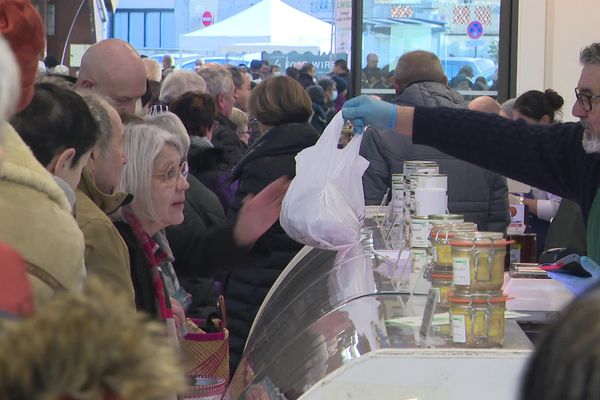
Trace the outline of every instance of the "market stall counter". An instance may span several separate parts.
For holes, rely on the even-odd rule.
[[[233,378],[226,394],[225,399],[361,399],[480,399],[500,399],[515,398],[521,372],[532,349],[532,344],[514,321],[506,320],[504,342],[501,347],[488,349],[456,348],[448,337],[448,327],[434,323],[426,341],[418,335],[427,296],[397,292],[397,276],[404,273],[402,264],[382,255],[377,249],[386,249],[381,231],[372,225],[362,229],[360,244],[352,249],[336,252],[306,248],[289,264],[271,290],[258,314],[249,336],[241,363]]]

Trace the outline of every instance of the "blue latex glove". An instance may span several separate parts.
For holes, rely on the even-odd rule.
[[[584,256],[580,258],[580,264],[585,270],[591,274],[591,277],[584,278],[558,272],[548,272],[548,276],[560,282],[568,289],[577,296],[585,292],[589,288],[600,281],[600,266],[588,257]]]
[[[390,129],[395,128],[397,116],[395,105],[382,101],[366,95],[362,95],[345,101],[342,111],[343,119],[350,119],[353,125],[355,133],[360,134],[364,131],[365,126],[370,125],[379,128],[385,128]]]

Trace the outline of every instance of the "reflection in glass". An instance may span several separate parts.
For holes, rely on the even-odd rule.
[[[391,0],[363,0],[363,37],[361,83],[361,93],[381,95],[386,99],[392,99],[395,94],[393,73],[398,59],[404,53],[415,50],[425,50],[437,54],[441,61],[451,87],[470,99],[475,95],[497,95],[499,35],[500,17],[500,0],[461,1],[457,0],[416,0],[406,4]]]

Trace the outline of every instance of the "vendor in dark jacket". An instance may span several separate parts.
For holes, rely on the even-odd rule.
[[[574,292],[581,292],[600,280],[600,214],[600,153],[600,43],[595,43],[581,50],[580,58],[583,68],[576,90],[576,100],[572,112],[581,122],[546,125],[530,125],[523,121],[511,121],[495,115],[461,110],[400,107],[364,96],[348,101],[343,110],[344,117],[352,119],[358,132],[366,124],[373,124],[379,127],[392,128],[399,134],[412,138],[415,143],[433,145],[445,152],[530,185],[574,201],[580,205],[587,228],[588,257],[581,257],[581,264],[592,276],[588,278],[573,277],[568,274],[554,273],[552,277],[563,282]],[[520,151],[513,151],[517,145]]]
[[[264,133],[249,150],[233,171],[233,179],[239,180],[239,187],[229,211],[230,216],[235,216],[249,194],[256,193],[281,176],[293,177],[295,173],[295,156],[302,150],[315,144],[319,135],[308,122],[312,112],[310,98],[301,85],[293,79],[286,76],[267,78],[252,91],[249,102],[249,111],[257,118]],[[230,334],[230,364],[232,373],[239,363],[248,333],[258,310],[267,293],[281,272],[302,246],[287,236],[277,221],[256,243],[251,252],[253,261],[231,272],[225,288]]]
[[[464,215],[466,221],[477,223],[479,230],[503,232],[510,221],[508,210],[508,191],[505,177],[498,174],[453,157],[432,147],[412,144],[410,138],[399,135],[389,129],[368,129],[362,142],[360,154],[371,162],[363,177],[363,182],[366,204],[372,205],[381,203],[382,198],[391,184],[391,175],[403,173],[403,162],[409,160],[425,160],[437,162],[440,166],[440,173],[448,175],[448,207],[450,212]],[[395,87],[397,96],[392,102],[401,105],[436,107],[466,108],[467,104],[459,93],[449,87],[440,60],[435,54],[423,51],[414,51],[404,54],[398,61],[395,72]],[[438,129],[442,135],[448,128],[443,127]]]

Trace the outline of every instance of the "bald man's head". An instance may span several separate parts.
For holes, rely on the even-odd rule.
[[[82,57],[80,71],[76,87],[89,89],[97,92],[109,98],[118,110],[133,114],[138,100],[146,91],[146,74],[144,65],[142,60],[135,50],[128,43],[118,39],[108,39],[97,43],[89,48]]]
[[[447,84],[447,79],[440,61],[438,57],[433,53],[422,51],[411,51],[401,56],[397,63],[394,76],[395,80],[395,88],[398,95],[409,85],[416,82],[437,82],[443,84]]]
[[[492,98],[488,96],[480,96],[469,102],[468,107],[471,110],[490,113],[499,114],[500,110],[500,106],[498,102]]]

